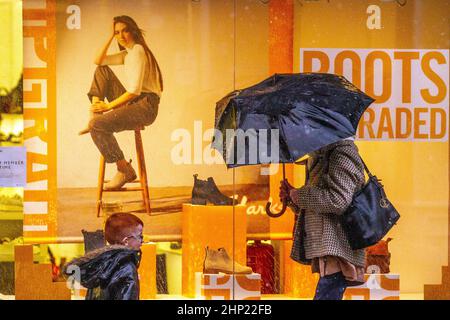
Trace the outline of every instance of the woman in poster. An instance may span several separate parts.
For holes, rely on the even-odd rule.
[[[107,163],[117,163],[117,174],[105,185],[105,189],[119,189],[126,183],[136,179],[136,174],[130,162],[126,160],[113,134],[126,130],[134,130],[141,127],[151,125],[154,121],[158,113],[158,107],[163,86],[161,71],[155,58],[144,39],[143,32],[132,18],[128,16],[118,16],[113,18],[113,29],[112,34],[96,56],[95,60],[96,68],[93,81],[88,96],[92,104],[90,108],[92,117],[87,128],[79,134],[90,132],[94,142]],[[108,65],[124,65],[126,80],[123,85]],[[120,52],[108,56],[107,52],[114,38],[118,41]]]

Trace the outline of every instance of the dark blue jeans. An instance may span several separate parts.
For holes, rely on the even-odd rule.
[[[347,287],[347,282],[345,278],[341,272],[328,275],[320,278],[317,285],[314,300],[342,300],[344,292]]]

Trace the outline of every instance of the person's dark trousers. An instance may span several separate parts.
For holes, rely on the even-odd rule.
[[[314,300],[342,300],[345,291],[347,287],[347,282],[345,278],[341,272],[328,275],[320,278],[317,285]]]
[[[159,96],[153,93],[144,93],[122,106],[92,118],[89,124],[90,132],[93,140],[107,163],[114,163],[125,158],[114,136],[113,133],[128,130],[133,130],[142,126],[147,126],[153,123],[156,118],[158,112]],[[111,69],[107,66],[98,66],[94,74],[94,77],[91,88],[88,94],[89,99],[95,96],[102,100],[106,98],[109,102],[124,94],[125,89]]]

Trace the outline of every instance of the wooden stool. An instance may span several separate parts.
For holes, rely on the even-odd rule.
[[[121,192],[138,191],[142,191],[142,196],[145,209],[146,213],[150,214],[151,212],[149,194],[147,179],[147,173],[145,163],[144,149],[143,148],[141,133],[144,129],[144,127],[141,127],[134,130],[135,134],[135,140],[138,168],[139,179],[130,183],[140,183],[140,187],[123,187],[119,189],[115,190],[105,190],[104,187],[105,179],[104,181],[105,171],[105,167],[106,163],[103,156],[100,157],[100,162],[98,182],[97,203],[96,205],[97,217],[100,217],[100,213],[102,204],[102,200],[103,192]]]

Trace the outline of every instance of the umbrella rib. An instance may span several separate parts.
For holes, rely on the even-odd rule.
[[[278,146],[279,152],[281,148],[280,147],[281,143],[284,143],[287,147],[287,143],[285,137],[285,133],[283,127],[280,122],[282,118],[280,117],[278,121],[279,123],[278,130],[280,131],[279,140],[279,144]],[[292,162],[296,160],[294,159],[293,158],[293,157],[289,149],[289,148],[286,147],[285,150],[287,150],[289,157],[289,162]]]

